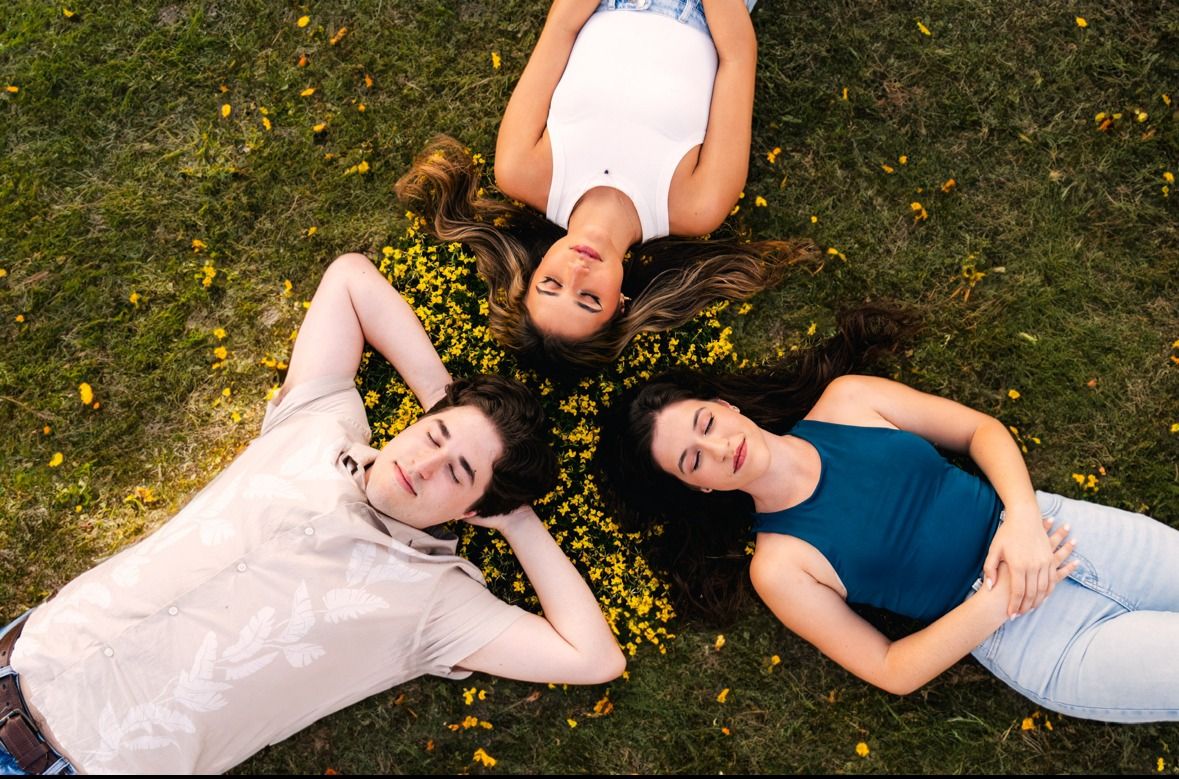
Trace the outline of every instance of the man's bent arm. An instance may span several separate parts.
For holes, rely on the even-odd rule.
[[[351,253],[337,258],[324,274],[298,335],[283,390],[283,395],[297,385],[313,379],[329,376],[354,376],[358,369],[366,340],[390,362],[426,409],[442,398],[450,377],[413,310],[364,255]]]
[[[499,529],[507,539],[539,597],[544,616],[526,614],[494,640],[459,663],[462,668],[525,681],[582,684],[602,683],[618,677],[625,668],[626,661],[595,597],[576,569],[560,549],[531,507],[525,506],[501,517],[467,519],[470,523]]]

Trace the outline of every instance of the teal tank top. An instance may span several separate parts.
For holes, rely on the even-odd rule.
[[[870,605],[927,622],[939,618],[964,600],[980,573],[991,541],[999,523],[1002,505],[991,484],[952,465],[929,442],[915,434],[890,428],[863,427],[802,420],[789,432],[815,446],[821,459],[821,474],[813,494],[800,504],[778,512],[756,514],[752,532],[770,532],[794,536],[814,546],[830,562],[846,588],[849,602]]]

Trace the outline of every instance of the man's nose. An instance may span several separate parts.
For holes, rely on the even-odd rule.
[[[445,460],[445,452],[441,449],[430,449],[418,458],[415,463],[414,467],[420,477],[424,479],[430,479]]]

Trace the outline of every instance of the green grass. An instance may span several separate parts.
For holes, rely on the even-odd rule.
[[[0,88],[0,145],[0,423],[7,434],[0,471],[0,614],[15,614],[168,518],[256,432],[263,396],[278,376],[259,360],[289,355],[289,337],[327,262],[346,250],[374,251],[400,234],[405,223],[390,187],[431,135],[446,131],[490,156],[500,113],[540,29],[543,2],[348,2],[329,6],[252,3],[78,3],[70,20],[56,3],[13,0],[0,19]],[[832,2],[817,8],[767,1],[755,14],[761,60],[750,177],[734,226],[749,237],[805,235],[842,252],[815,275],[801,274],[760,298],[750,315],[732,320],[741,353],[766,355],[831,322],[835,308],[867,298],[891,298],[919,305],[926,325],[899,369],[901,378],[994,414],[1042,444],[1029,444],[1028,463],[1039,487],[1079,496],[1073,473],[1099,475],[1098,499],[1179,523],[1179,365],[1179,190],[1163,198],[1163,172],[1179,170],[1179,6],[1148,2],[1089,3],[934,0],[926,3]],[[1177,726],[1109,726],[1048,715],[1054,729],[1020,729],[1035,708],[967,661],[904,700],[869,688],[823,659],[757,608],[726,630],[727,645],[714,650],[715,631],[684,624],[665,656],[649,650],[632,660],[630,680],[609,685],[612,713],[589,717],[605,689],[554,689],[478,678],[469,683],[418,680],[333,716],[243,765],[242,771],[604,772],[1001,772],[1154,771],[1160,755],[1172,772]],[[963,265],[986,273],[963,299]],[[91,383],[101,408],[82,407],[77,387]],[[500,761],[492,770],[471,764],[480,745]],[[469,713],[495,726],[451,731]],[[473,684],[491,695],[467,707],[462,691]],[[1106,132],[1098,132],[1098,112],[1123,114]],[[211,288],[199,283],[206,261],[218,270]],[[155,501],[126,500],[139,486],[152,489]],[[218,344],[230,350],[224,367],[211,369]],[[925,206],[929,219],[914,223],[913,201]],[[327,41],[343,25],[349,33],[334,46]],[[344,175],[363,160],[370,172]]]

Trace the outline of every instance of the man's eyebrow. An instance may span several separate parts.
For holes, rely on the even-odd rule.
[[[446,439],[450,439],[451,436],[449,431],[444,422],[440,419],[437,420],[442,436]]]
[[[469,476],[472,482],[474,481],[476,472],[465,457],[460,455],[459,460],[460,464]]]

